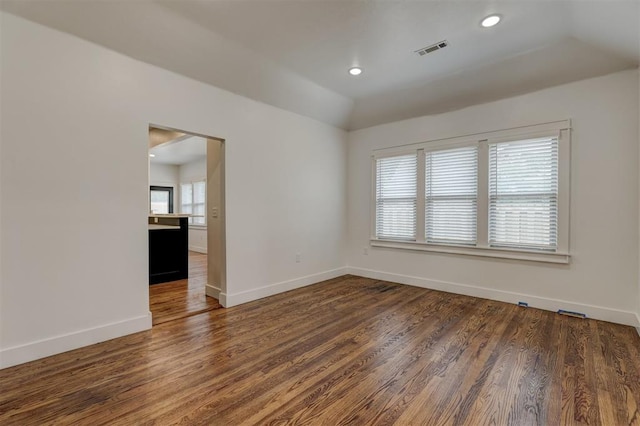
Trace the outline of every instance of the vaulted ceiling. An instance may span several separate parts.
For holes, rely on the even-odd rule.
[[[448,111],[573,81],[637,67],[640,61],[640,2],[607,0],[595,1],[478,1],[236,0],[147,0],[127,1],[3,0],[0,9],[75,35],[135,58],[253,99],[283,108],[346,129],[357,129],[392,121]],[[487,29],[480,26],[481,18],[496,12],[504,18],[499,25]],[[445,39],[449,47],[423,56],[414,51]],[[351,77],[346,70],[355,64],[364,68],[363,75]]]

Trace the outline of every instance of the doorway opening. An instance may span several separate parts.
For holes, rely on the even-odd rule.
[[[224,159],[224,139],[158,126],[152,124],[149,128],[149,221],[149,301],[154,325],[210,311],[223,307],[219,302],[220,293],[225,291],[226,256],[225,252]]]

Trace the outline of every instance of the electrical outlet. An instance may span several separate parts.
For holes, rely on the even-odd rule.
[[[217,207],[213,207],[211,210],[211,217],[214,218],[218,218],[218,209]]]
[[[301,255],[300,253],[296,253],[295,257],[295,261],[296,263],[300,263],[301,261]]]
[[[368,255],[368,247],[364,247],[363,250],[363,255]]]

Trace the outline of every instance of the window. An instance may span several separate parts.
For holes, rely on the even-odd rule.
[[[376,204],[376,228],[377,234],[380,238],[401,239],[414,239],[416,234],[416,204],[417,198],[416,194],[417,182],[417,154],[411,154],[379,159],[377,163]]]
[[[153,214],[164,214],[173,213],[173,187],[155,186],[150,186],[150,212]]]
[[[570,121],[558,122],[412,145],[400,149],[396,148],[376,151],[373,156],[374,190],[375,197],[372,206],[372,246],[376,246],[565,263],[569,261],[569,213]]]
[[[489,145],[489,242],[491,246],[547,250],[555,251],[557,247],[558,166],[558,143],[557,138],[538,139]]]
[[[202,226],[206,225],[206,182],[205,180],[181,184],[181,213],[190,214],[189,220],[189,224]]]
[[[426,241],[430,243],[450,243],[475,245],[477,237],[476,227],[477,219],[477,175],[478,163],[476,146],[426,152],[425,164],[426,190],[425,195]]]

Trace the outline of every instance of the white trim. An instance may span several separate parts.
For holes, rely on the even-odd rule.
[[[378,158],[406,154],[419,149],[431,150],[443,147],[453,147],[469,145],[487,139],[497,139],[495,140],[524,138],[534,135],[545,135],[554,134],[562,130],[571,128],[571,119],[538,124],[513,128],[489,131],[465,135],[431,140],[379,149],[373,151],[374,158]]]
[[[377,217],[376,201],[377,195],[377,170],[376,157],[372,155],[371,158],[371,174],[372,178],[370,181],[370,220],[369,224],[370,232],[370,238],[375,238],[376,235]]]
[[[640,314],[636,314],[636,319],[638,326],[635,327],[638,334],[640,337]]]
[[[220,299],[221,289],[210,284],[206,284],[205,289],[206,296],[208,296],[214,298],[218,300]]]
[[[372,153],[372,170],[370,210],[370,240],[372,246],[467,255],[569,264],[570,202],[570,181],[571,165],[570,154],[571,132],[571,120],[553,122],[442,139],[375,150]],[[554,252],[547,252],[518,248],[490,247],[489,236],[489,197],[488,178],[490,169],[488,147],[492,144],[533,139],[552,137],[558,140],[558,241]],[[472,246],[462,246],[426,243],[424,233],[425,213],[424,209],[425,199],[424,184],[425,176],[424,153],[439,150],[458,148],[469,146],[478,146],[478,188],[476,212],[477,216],[476,229],[476,244]],[[377,159],[400,155],[408,155],[415,153],[418,157],[417,179],[417,190],[416,235],[409,241],[402,242],[392,239],[381,239],[377,238],[376,167]]]
[[[558,222],[557,226],[558,232],[557,250],[560,252],[570,252],[570,234],[571,230],[570,223],[570,215],[571,193],[570,189],[571,163],[571,129],[563,129],[559,131],[558,142],[558,209],[557,216]]]
[[[409,250],[464,255],[498,258],[533,261],[563,264],[568,264],[570,261],[570,255],[566,253],[550,253],[503,249],[488,247],[468,246],[470,247],[448,245],[430,244],[412,241],[402,241],[380,240],[374,238],[370,240],[370,246],[375,247]]]
[[[347,274],[347,268],[343,267],[297,278],[240,292],[233,294],[220,293],[220,297],[219,301],[223,306],[228,307],[234,306],[260,299],[266,297],[314,284],[326,280],[342,276]]]
[[[426,192],[426,182],[424,178],[426,171],[426,160],[425,151],[420,148],[417,152],[417,174],[416,191],[417,189],[416,198],[416,232],[415,237],[417,242],[425,242],[426,228],[425,218],[426,198],[425,196]]]
[[[5,368],[83,347],[142,331],[152,329],[152,315],[149,311],[147,314],[121,321],[40,340],[25,344],[0,350],[0,368]]]
[[[229,307],[228,306],[227,301],[227,294],[223,292],[220,292],[219,295],[218,302],[225,308]]]
[[[375,160],[398,156],[414,154],[419,148],[418,145],[407,145],[403,146],[382,149],[373,151],[372,158],[375,163]]]
[[[188,248],[189,251],[192,251],[204,254],[207,254],[207,248],[205,247],[191,246],[191,244]]]
[[[465,284],[448,282],[385,272],[353,267],[348,267],[348,273],[353,275],[393,282],[408,285],[476,297],[510,303],[526,302],[531,307],[556,312],[561,309],[586,314],[590,318],[637,327],[640,327],[640,318],[636,313],[599,306],[578,303],[500,290]]]
[[[481,167],[482,164],[489,165],[489,148],[486,139],[478,142],[477,195],[477,203],[476,212],[477,216],[476,229],[476,247],[482,249],[489,248],[488,242],[489,240],[489,184],[489,167]]]

